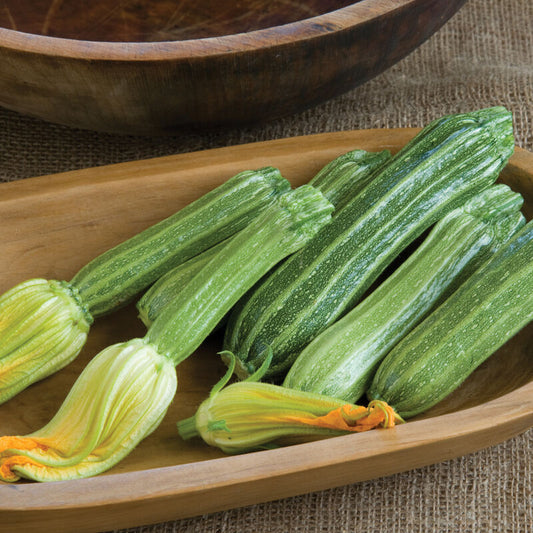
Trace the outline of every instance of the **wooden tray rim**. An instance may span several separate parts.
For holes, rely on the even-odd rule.
[[[120,510],[125,506],[138,505],[140,509],[148,509],[156,502],[174,508],[164,514],[157,505],[154,512],[146,511],[146,523],[190,516],[267,501],[261,490],[262,483],[275,481],[278,490],[269,499],[276,499],[392,474],[446,460],[496,444],[521,433],[533,426],[533,380],[507,394],[479,406],[431,418],[413,421],[392,429],[331,438],[282,448],[180,465],[119,474],[110,474],[87,479],[41,484],[34,483],[0,484],[0,513],[9,513],[16,524],[28,511],[49,512],[85,509],[91,512]],[[156,161],[159,169],[170,168],[195,155],[195,168],[210,164],[222,154],[236,151],[243,157],[253,153],[256,146],[268,147],[275,153],[276,147],[297,146],[304,142],[302,153],[319,148],[325,138],[342,140],[362,138],[378,140],[384,134],[404,140],[418,132],[418,128],[356,130],[327,133],[246,144],[106,166],[105,182],[124,179],[132,183],[147,176],[138,172],[126,178],[122,178],[124,168],[150,169]],[[14,201],[27,195],[53,194],[56,186],[82,187],[92,169],[85,169],[0,184],[3,201]],[[533,153],[517,147],[508,167],[522,173],[525,166],[533,169]],[[365,466],[370,459],[382,458],[383,465],[369,469]],[[228,491],[228,496],[219,502],[210,497],[222,489]],[[138,520],[130,524],[123,515],[121,527],[138,524]],[[306,489],[294,491],[294,479]],[[414,449],[419,451],[414,459],[405,453]],[[527,171],[527,180],[533,180],[533,176]],[[323,472],[328,472],[330,476],[319,476]],[[0,523],[0,532],[6,526]]]

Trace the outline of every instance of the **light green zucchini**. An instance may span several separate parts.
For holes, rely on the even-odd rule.
[[[380,362],[391,348],[415,326],[432,309],[455,289],[524,225],[525,219],[519,210],[524,201],[520,195],[511,191],[506,185],[495,185],[472,198],[463,206],[452,211],[435,226],[419,248],[384,282],[350,312],[323,332],[306,347],[293,364],[283,383],[286,387],[328,395],[351,402],[357,401],[365,392]]]
[[[298,250],[318,232],[320,228],[330,222],[333,207],[320,192],[310,185],[305,185],[281,196],[263,213],[231,239],[189,282],[162,311],[151,325],[145,338],[147,342],[156,347],[159,353],[164,354],[178,364],[193,352],[246,291],[277,263],[290,254]]]
[[[481,266],[466,282],[398,344],[381,363],[368,390],[368,395],[375,399],[385,399],[404,417],[408,418],[427,410],[450,394],[484,361],[508,340],[533,319],[533,222],[529,222],[486,263]]]
[[[373,282],[399,253],[433,223],[477,193],[492,185],[514,149],[511,114],[503,108],[497,107],[469,113],[444,117],[429,125],[388,162],[364,189],[337,213],[331,224],[322,229],[310,243],[273,271],[239,303],[231,314],[225,336],[224,348],[238,356],[237,373],[241,378],[251,374],[262,364],[268,346],[273,350],[274,358],[267,377],[282,377],[297,356],[310,341],[354,306]]]
[[[136,304],[139,313],[139,317],[148,328],[151,324],[162,311],[172,300],[213,257],[225,246],[230,242],[228,238],[169,271],[158,280],[150,287]]]
[[[93,317],[105,314],[130,301],[140,292],[172,268],[184,262],[241,230],[279,195],[290,190],[290,185],[280,174],[278,169],[266,167],[258,170],[242,172],[171,216],[101,255],[80,270],[70,282],[85,303]]]

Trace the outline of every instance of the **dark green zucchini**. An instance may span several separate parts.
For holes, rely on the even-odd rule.
[[[355,305],[376,278],[402,250],[432,224],[476,194],[492,185],[514,150],[511,114],[505,108],[497,107],[474,112],[444,117],[430,124],[395,156],[384,167],[361,192],[336,214],[331,224],[322,229],[312,241],[271,273],[237,305],[230,318],[225,337],[225,349],[234,353],[238,359],[237,373],[245,377],[254,372],[262,363],[268,346],[274,351],[274,358],[268,377],[283,375],[304,347],[315,337]]]
[[[386,399],[404,417],[408,418],[425,411],[449,395],[484,361],[508,340],[533,319],[533,222],[530,222],[440,306],[423,321],[390,352],[380,365],[368,390],[368,395],[375,399]]]
[[[391,348],[434,308],[519,230],[526,222],[519,210],[523,203],[522,197],[504,185],[495,185],[474,197],[463,206],[452,211],[437,224],[419,248],[385,281],[351,311],[324,331],[307,346],[294,362],[283,383],[286,387],[328,395],[354,403],[364,394],[380,362]]]

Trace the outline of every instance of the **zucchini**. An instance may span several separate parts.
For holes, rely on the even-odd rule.
[[[242,172],[173,215],[103,254],[81,269],[70,282],[50,280],[33,280],[19,284],[0,297],[0,403],[4,402],[31,384],[61,369],[75,358],[83,346],[94,318],[108,313],[130,301],[135,294],[142,290],[169,269],[210,247],[245,227],[279,196],[290,190],[290,183],[282,177],[277,169],[269,168]]]
[[[390,152],[384,151],[374,153],[361,150],[353,150],[338,157],[323,167],[309,183],[317,189],[335,206],[336,210],[348,200],[355,195],[371,180],[373,175],[390,157]],[[228,241],[224,241],[218,245],[207,250],[171,270],[154,283],[138,302],[139,316],[146,326],[149,326],[175,296],[194,276]]]
[[[524,201],[520,195],[511,191],[506,185],[495,185],[474,197],[463,206],[451,212],[436,225],[420,247],[388,278],[356,307],[312,341],[297,358],[286,377],[283,386],[323,394],[352,402],[357,401],[365,392],[379,363],[391,348],[415,326],[429,311],[450,294],[517,231],[523,226],[525,220],[519,210]]]
[[[444,117],[430,124],[385,165],[365,188],[336,214],[331,224],[323,228],[310,243],[273,271],[238,304],[230,316],[223,348],[234,353],[238,360],[236,372],[241,378],[251,374],[261,365],[269,346],[275,356],[266,377],[277,378],[285,373],[297,356],[310,341],[355,305],[372,283],[399,253],[427,228],[450,211],[492,184],[514,150],[511,114],[501,106],[474,112]]]
[[[278,169],[267,167],[258,170],[242,172],[166,219],[154,225],[96,258],[80,270],[70,282],[94,318],[127,304],[139,293],[169,270],[241,230],[279,195],[290,190],[290,185],[280,174]]]
[[[455,293],[425,319],[390,352],[380,365],[368,390],[368,395],[374,399],[386,399],[404,417],[411,417],[428,409],[442,400],[452,392],[484,361],[509,339],[533,319],[533,222],[529,222],[486,263],[481,266]]]
[[[173,398],[177,383],[175,366],[191,354],[240,296],[279,260],[300,247],[331,219],[332,205],[314,188],[307,185],[283,195],[230,241],[210,262],[205,265],[178,296],[154,321],[144,338],[133,339],[106,348],[92,359],[77,380],[60,409],[47,425],[28,436],[0,436],[0,480],[12,482],[22,477],[39,481],[56,481],[91,476],[108,469],[122,459],[146,436],[157,428]]]
[[[213,329],[244,293],[278,262],[301,247],[331,220],[332,206],[321,193],[309,185],[304,185],[287,194],[280,196],[272,206],[236,235],[205,265],[160,313],[150,327],[146,335],[147,342],[157,347],[158,351],[171,359],[177,364],[190,355]]]

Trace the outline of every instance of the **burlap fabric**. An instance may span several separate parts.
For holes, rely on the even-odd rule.
[[[363,86],[304,113],[258,126],[202,132],[185,131],[173,137],[151,138],[116,136],[76,130],[45,123],[0,109],[0,180],[11,180],[85,167],[276,138],[330,131],[382,127],[422,126],[437,116],[497,104],[505,105],[514,112],[517,144],[533,151],[533,2],[529,0],[470,0],[460,12],[423,46],[387,72]],[[393,476],[312,494],[176,522],[129,529],[128,533],[211,532],[317,532],[405,533],[412,532],[508,532],[525,533],[533,531],[533,429],[498,446],[450,461]]]

